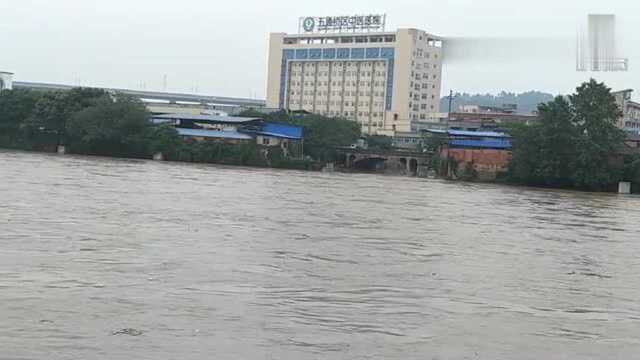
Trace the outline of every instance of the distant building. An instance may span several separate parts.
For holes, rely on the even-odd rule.
[[[517,112],[517,104],[506,104],[500,107],[498,106],[470,105],[461,105],[459,108],[459,112],[464,113],[472,113],[495,114],[513,114]]]
[[[13,87],[13,73],[0,71],[0,91],[5,90],[11,90]]]
[[[631,100],[631,95],[634,90],[628,89],[612,93],[616,97],[616,101],[623,115],[617,122],[618,128],[638,134],[640,131],[640,104]]]
[[[481,130],[488,130],[503,129],[505,126],[513,124],[532,124],[538,120],[538,116],[512,113],[482,112],[475,113],[471,112],[457,112],[451,113],[447,121],[449,130],[450,129],[478,131]]]
[[[373,16],[302,18],[299,34],[272,33],[270,37],[267,94],[267,107],[291,110],[302,110],[330,117],[342,117],[359,123],[364,134],[392,135],[396,132],[411,132],[411,122],[433,118],[432,114],[439,112],[441,85],[443,45],[442,38],[417,29],[401,29],[391,32],[384,31],[384,23],[380,26],[381,15]],[[377,21],[379,25],[369,26]]]

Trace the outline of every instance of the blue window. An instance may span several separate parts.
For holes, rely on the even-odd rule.
[[[283,59],[294,59],[295,55],[295,51],[290,49],[285,49],[287,50],[283,50]]]
[[[379,58],[380,56],[380,48],[367,48],[366,51],[366,56],[368,59],[372,59]]]
[[[350,50],[351,49],[343,48],[339,48],[337,52],[337,58],[340,59],[347,59],[349,58]]]
[[[323,52],[323,59],[335,59],[336,57],[336,49],[332,48],[328,49],[324,49]]]
[[[381,51],[381,57],[387,59],[393,59],[395,54],[395,49],[393,48],[382,48]]]
[[[310,49],[309,54],[309,58],[312,59],[321,59],[322,55],[322,50],[320,49]]]
[[[363,48],[355,48],[351,49],[351,58],[354,59],[364,59],[365,53],[365,49]]]
[[[308,59],[308,50],[306,49],[297,49],[295,55],[296,59],[302,59],[300,60]]]

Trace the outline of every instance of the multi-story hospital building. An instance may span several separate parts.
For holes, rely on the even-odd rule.
[[[392,135],[396,132],[411,132],[411,122],[437,119],[439,109],[442,69],[442,39],[419,29],[399,29],[395,32],[373,31],[371,26],[359,30],[356,24],[370,24],[370,17],[339,17],[335,18],[301,18],[301,31],[297,34],[272,33],[270,37],[267,100],[267,107],[294,110],[302,110],[331,117],[347,118],[361,124],[363,133]],[[342,22],[343,26],[325,26]]]

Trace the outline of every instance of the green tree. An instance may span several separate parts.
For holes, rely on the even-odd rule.
[[[366,139],[369,149],[387,151],[394,149],[393,143],[393,139],[389,136],[377,135],[371,135],[366,137]]]
[[[23,90],[4,90],[0,92],[0,146],[11,147],[25,147],[22,131],[27,120],[30,116],[39,98],[39,93]]]
[[[147,142],[149,147],[149,151],[152,155],[159,152],[163,153],[166,158],[171,159],[175,159],[180,148],[183,142],[180,138],[175,128],[169,125],[164,124],[151,127],[151,128],[147,133]]]
[[[75,88],[68,91],[63,91],[47,92],[42,95],[36,104],[30,117],[26,123],[26,128],[30,135],[34,135],[40,133],[52,133],[57,134],[59,142],[64,143],[66,125],[70,118],[76,113],[86,108],[93,106],[101,99],[108,95],[103,89],[83,88]]]
[[[512,127],[509,131],[512,135],[513,147],[513,156],[510,167],[511,179],[523,183],[559,187],[572,187],[591,190],[603,190],[620,180],[622,173],[622,166],[612,159],[623,145],[624,133],[615,127],[615,122],[622,115],[610,90],[603,84],[592,80],[576,88],[576,93],[567,98],[557,97],[552,101],[539,106],[540,121],[536,125]]]
[[[259,117],[267,121],[277,122],[300,126],[302,126],[304,131],[304,150],[305,154],[319,161],[334,161],[337,157],[336,147],[352,145],[361,135],[361,130],[360,126],[357,122],[338,118],[334,118],[311,114],[292,115],[285,111],[281,111],[268,114],[263,114],[256,111],[244,111],[240,116],[255,117]]]
[[[448,143],[448,136],[444,132],[442,133],[423,132],[422,135],[423,149],[432,152],[438,152],[443,144]]]
[[[580,135],[575,145],[577,156],[575,160],[572,179],[576,187],[589,189],[600,190],[620,180],[622,168],[612,160],[612,156],[623,146],[624,132],[617,128],[615,124],[622,114],[609,87],[592,79],[577,88],[577,92],[569,97],[574,110],[574,123]]]
[[[123,95],[116,95],[115,97],[105,96],[96,101],[94,105],[73,114],[67,124],[68,144],[72,152],[100,155],[139,157],[148,157],[152,150],[148,140],[153,126],[148,120],[148,114],[144,105],[139,100]]]

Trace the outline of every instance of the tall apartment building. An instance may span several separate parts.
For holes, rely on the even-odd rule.
[[[321,33],[309,31],[298,34],[272,33],[270,37],[267,100],[268,107],[292,110],[302,110],[331,117],[339,117],[357,121],[362,127],[363,133],[392,135],[396,132],[411,132],[411,121],[428,120],[437,116],[439,109],[442,69],[442,39],[418,29],[400,29],[394,32],[359,32],[353,30],[349,32],[331,32]],[[314,22],[307,17],[305,24]]]

